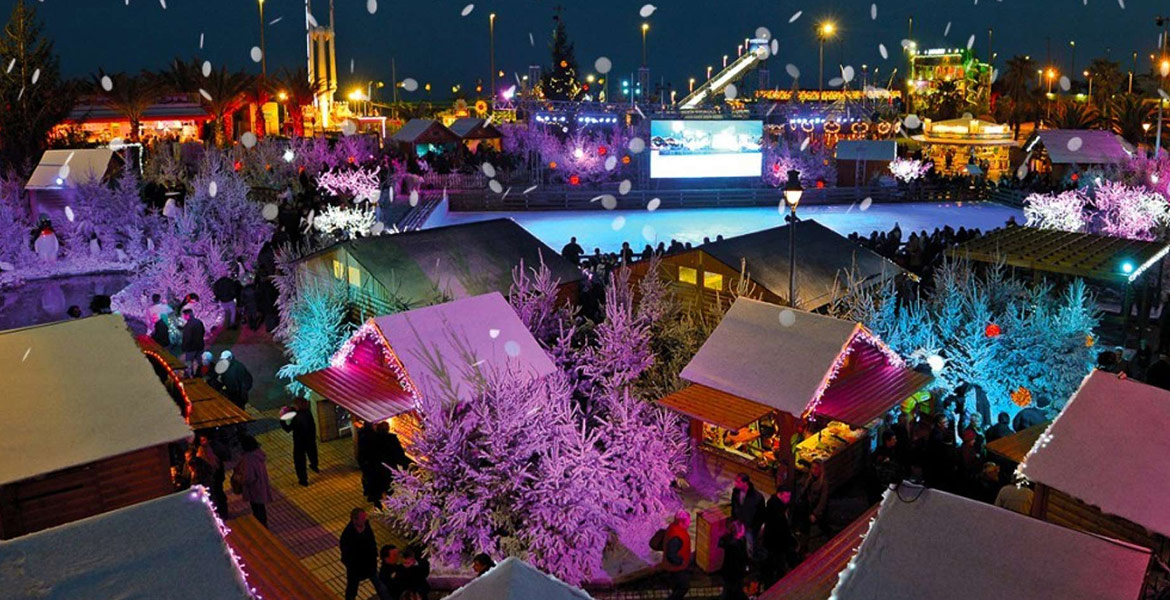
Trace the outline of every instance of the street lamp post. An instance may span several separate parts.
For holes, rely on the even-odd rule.
[[[694,89],[695,79],[696,78],[693,77],[689,78],[689,88],[688,93],[693,93]]]
[[[642,37],[642,66],[645,67],[647,66],[647,34],[649,27],[648,23],[642,23],[641,27]]]
[[[824,45],[826,40],[833,35],[836,26],[830,21],[822,23],[818,28],[819,52],[818,102],[823,100],[823,75],[824,53]]]
[[[706,80],[710,80],[713,67],[712,66],[708,66],[706,72]]]
[[[1046,119],[1050,119],[1052,100],[1052,86],[1056,74],[1055,69],[1049,68],[1046,73],[1048,82],[1047,85],[1047,98]]]
[[[260,25],[260,43],[261,55],[262,75],[266,80],[266,51],[264,29],[265,31],[264,13],[263,8],[264,4],[264,0],[258,0]]]
[[[492,100],[494,103],[496,90],[496,72],[494,58],[494,22],[496,18],[496,14],[492,12],[489,16],[489,55],[491,79],[491,83],[490,87]]]
[[[799,178],[799,172],[795,170],[789,170],[787,174],[788,178],[783,191],[784,199],[790,210],[785,219],[790,226],[789,231],[790,244],[789,251],[790,264],[789,293],[789,307],[797,308],[796,283],[796,246],[795,241],[797,218],[796,213],[803,191]]]
[[[1088,102],[1091,106],[1092,102],[1092,94],[1093,74],[1091,71],[1087,70],[1083,72],[1083,76],[1087,78],[1088,84]]]
[[[1071,59],[1070,63],[1069,74],[1071,75],[1075,73],[1076,46],[1075,40],[1070,40],[1069,44],[1071,48]]]
[[[1163,122],[1163,109],[1165,102],[1163,98],[1158,97],[1158,119],[1156,135],[1156,141],[1154,157],[1156,160],[1160,154],[1161,137]],[[1163,58],[1159,65],[1159,74],[1163,80],[1170,74],[1170,59]]]

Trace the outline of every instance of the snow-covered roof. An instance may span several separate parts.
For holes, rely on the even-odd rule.
[[[341,247],[384,287],[411,304],[428,304],[440,295],[461,298],[497,291],[506,294],[512,285],[512,270],[523,262],[525,268],[537,268],[542,261],[562,285],[582,280],[584,275],[581,270],[511,219],[492,219],[483,221],[352,240],[340,243]],[[306,262],[313,260],[315,254],[300,259]],[[333,251],[333,246],[321,252]]]
[[[447,596],[447,600],[591,600],[591,596],[583,590],[569,585],[550,575],[544,573],[525,562],[514,557],[508,557],[487,572]]]
[[[457,141],[459,137],[441,123],[432,119],[413,119],[402,125],[404,126],[391,137],[392,141],[417,144],[422,143],[440,143]]]
[[[501,294],[492,293],[374,318],[374,322],[414,383],[424,395],[437,395],[440,389],[432,367],[441,364],[458,386],[458,395],[463,400],[471,399],[473,390],[464,380],[469,369],[484,373],[511,370],[526,378],[536,378],[551,374],[555,368],[547,353],[543,350]]]
[[[797,416],[801,416],[819,389],[828,382],[834,363],[852,341],[860,326],[856,323],[740,297],[734,303],[714,331],[680,374],[683,379]],[[789,326],[781,322],[781,314],[790,310],[795,318]]]
[[[1110,131],[1100,130],[1070,130],[1046,129],[1037,131],[1025,145],[1024,150],[1032,153],[1037,140],[1042,143],[1047,151],[1052,164],[1079,164],[1084,165],[1120,163],[1133,155],[1136,150],[1120,136]]]
[[[903,484],[898,490],[887,492],[880,509],[851,566],[844,571],[831,597],[842,600],[930,600],[961,597],[965,600],[1001,600],[1008,597],[1035,600],[1135,600],[1140,592],[1150,557],[1147,549],[1079,532],[988,504],[938,491]]]
[[[892,161],[896,158],[897,146],[895,140],[842,140],[837,143],[835,154],[837,160],[875,161]]]
[[[173,600],[244,600],[250,598],[209,506],[204,504],[199,491],[191,490],[152,500],[0,543],[0,600],[61,600],[109,598],[141,599],[162,598]]]
[[[906,273],[900,266],[875,252],[854,242],[812,219],[803,219],[796,224],[797,260],[797,297],[800,308],[815,310],[830,303],[835,295],[852,281],[861,286],[876,285]],[[738,272],[742,262],[751,280],[786,301],[789,294],[789,236],[793,228],[790,224],[703,244],[694,250],[706,253]]]
[[[0,485],[183,439],[192,433],[148,361],[139,350],[120,315],[101,315],[92,317],[0,332],[0,423]]]
[[[93,148],[89,149],[65,149],[45,151],[40,161],[26,183],[26,189],[34,190],[43,189],[60,189],[93,179],[101,180],[110,168],[110,164],[116,155],[114,151],[108,148]],[[62,167],[67,164],[69,168],[63,171]]]
[[[1024,474],[1030,479],[1070,495],[1107,513],[1118,516],[1165,536],[1170,536],[1170,460],[1170,392],[1102,371],[1090,373],[1059,415],[1028,453],[1021,467]]]
[[[450,125],[449,129],[462,139],[482,139],[499,138],[502,134],[496,127],[490,124],[484,119],[472,117],[463,117],[457,119]]]

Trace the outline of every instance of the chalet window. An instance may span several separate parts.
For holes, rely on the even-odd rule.
[[[692,284],[698,284],[698,275],[697,270],[693,268],[680,266],[679,269],[678,280],[683,283]]]
[[[343,266],[341,262],[337,260],[332,260],[334,278],[339,280],[343,279],[344,273]]]
[[[723,278],[722,274],[709,272],[704,272],[703,285],[705,288],[715,290],[723,290]]]
[[[350,266],[348,269],[349,280],[349,284],[356,287],[361,287],[361,273],[360,269],[356,267]]]

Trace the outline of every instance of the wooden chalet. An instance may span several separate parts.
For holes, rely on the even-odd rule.
[[[87,318],[0,332],[0,359],[6,366],[0,373],[4,417],[0,419],[0,539],[15,537],[162,496],[172,492],[170,444],[189,438],[191,431],[132,338],[120,315],[100,315]]]
[[[461,117],[452,122],[449,128],[471,152],[476,152],[479,146],[489,147],[497,151],[501,150],[502,138],[502,132],[484,119],[472,117]]]
[[[1089,168],[1119,165],[1137,154],[1132,145],[1119,135],[1110,130],[1080,130],[1042,129],[1034,132],[1023,145],[1023,150],[1026,154],[1022,162],[1030,171],[1043,174],[1051,173],[1058,181]]]
[[[986,450],[991,456],[1009,464],[1013,468],[1023,462],[1024,458],[1051,423],[1049,421],[992,441],[986,444]]]
[[[445,598],[453,600],[591,600],[592,596],[580,588],[571,586],[515,557],[508,557],[469,583],[459,588]]]
[[[691,385],[658,401],[661,405],[690,418],[690,437],[713,471],[746,472],[765,493],[791,485],[793,469],[805,469],[815,460],[823,460],[830,488],[840,486],[860,471],[866,458],[868,433],[888,411],[914,396],[922,394],[933,377],[908,368],[898,356],[859,324],[809,312],[794,310],[742,297],[735,302],[680,376]]]
[[[440,153],[454,149],[460,141],[460,137],[440,122],[432,119],[412,119],[407,122],[395,133],[390,137],[390,143],[396,145],[405,153],[411,153],[420,157],[432,152]]]
[[[675,293],[684,302],[712,311],[719,311],[732,299],[732,292],[744,286],[742,294],[774,304],[789,304],[789,242],[790,224],[779,227],[708,243],[691,249],[668,254],[661,259],[660,268],[663,275],[672,281]],[[851,282],[865,287],[878,285],[908,273],[898,265],[813,220],[802,220],[796,225],[797,263],[796,283],[798,306],[805,310],[816,311],[828,306],[838,294],[845,291]],[[645,276],[648,262],[644,261],[631,266],[633,278]]]
[[[299,259],[295,268],[308,277],[325,282],[346,283],[355,316],[358,320],[432,304],[448,299],[459,299],[495,291],[506,296],[513,282],[511,271],[522,264],[526,269],[538,267],[543,262],[559,282],[561,300],[576,302],[584,275],[581,270],[510,219],[494,219],[485,221],[346,241]]]
[[[855,556],[842,573],[831,597],[840,600],[935,600],[941,598],[962,598],[966,600],[1000,600],[1007,598],[1038,600],[1138,600],[1150,556],[1146,549],[1071,530],[1004,509],[937,490],[905,484],[887,492]]]
[[[110,512],[0,543],[0,563],[5,565],[0,586],[0,600],[46,599],[91,599],[250,600],[254,597],[243,574],[248,571],[231,554],[216,516],[200,490],[194,489],[142,502]],[[263,596],[267,598],[287,598],[283,596]]]
[[[353,419],[363,424],[389,420],[393,430],[408,440],[417,423],[415,410],[418,399],[424,395],[437,393],[439,383],[423,353],[432,355],[457,381],[468,364],[475,363],[474,368],[485,373],[494,369],[511,369],[522,376],[543,377],[555,371],[553,363],[500,293],[487,294],[370,319],[349,339],[332,359],[330,367],[300,376],[298,380],[312,391],[321,440],[336,439],[349,430]],[[471,400],[475,392],[464,382],[458,387],[461,398]]]
[[[1020,467],[1021,473],[1035,484],[1032,516],[1070,528],[1118,539],[1151,549],[1163,563],[1170,559],[1170,469],[1170,434],[1170,392],[1102,371],[1094,371],[1087,377],[1059,415],[1033,445]]]

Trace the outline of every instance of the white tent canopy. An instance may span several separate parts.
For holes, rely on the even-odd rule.
[[[0,543],[0,600],[64,600],[105,598],[191,600],[244,600],[250,598],[209,506],[203,502],[200,491],[192,490],[167,496]]]
[[[833,364],[849,345],[860,326],[856,323],[739,297],[681,374],[683,379],[728,393],[794,415],[801,415],[818,390],[829,381]],[[782,312],[793,312],[794,320],[789,326],[781,321]]]
[[[943,492],[904,484],[897,490],[887,492],[876,518],[849,567],[841,575],[832,597],[839,600],[936,600],[942,598],[962,598],[966,600],[1001,600],[1008,598],[1035,600],[1137,600],[1150,558],[1147,550],[1112,540],[1081,533],[994,506]]]
[[[500,293],[491,293],[375,318],[374,322],[414,383],[425,396],[440,391],[440,381],[435,377],[434,366],[440,364],[458,387],[458,395],[463,400],[471,400],[474,389],[464,381],[469,372],[476,371],[486,374],[495,371],[512,370],[524,377],[535,378],[551,374],[555,369],[552,361]]]
[[[32,190],[47,189],[59,189],[90,180],[100,181],[109,170],[111,161],[119,155],[109,148],[91,148],[87,149],[65,149],[45,151],[26,184],[26,189]],[[68,169],[62,169],[67,165]]]
[[[1118,516],[1165,536],[1170,536],[1170,408],[1170,392],[1102,371],[1094,371],[1083,381],[1081,386],[1025,458],[1021,468],[1026,477],[1074,497],[1107,513]]]
[[[510,556],[479,577],[447,596],[447,600],[591,600],[591,596],[583,590],[571,586],[550,575],[545,574],[527,563]]]
[[[191,431],[149,363],[138,348],[120,315],[104,315],[0,332],[0,426],[0,485],[10,483],[190,437]]]

